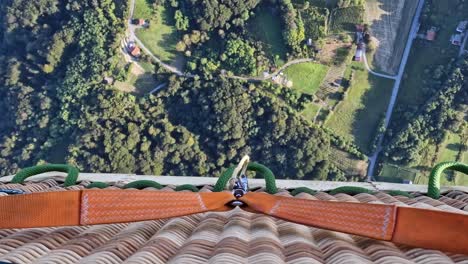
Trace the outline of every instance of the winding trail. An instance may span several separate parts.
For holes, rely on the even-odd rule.
[[[409,56],[410,51],[417,32],[418,25],[424,4],[426,0],[419,0],[418,6],[413,19],[412,26],[409,33],[406,46],[402,58],[397,76],[396,76],[391,98],[387,110],[385,120],[385,129],[387,129],[392,115],[393,109],[395,105],[401,82],[405,69]],[[378,156],[382,150],[383,137],[382,133],[379,137],[377,147],[374,153],[369,159],[368,177],[368,181],[372,181],[374,175],[374,171],[376,163]]]

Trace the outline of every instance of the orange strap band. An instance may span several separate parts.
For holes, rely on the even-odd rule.
[[[393,205],[367,204],[309,200],[276,196],[260,193],[248,193],[240,199],[255,211],[290,221],[311,226],[384,240],[416,247],[441,250],[457,253],[468,254],[468,215],[439,211],[407,207],[397,207]]]
[[[60,226],[66,226],[79,225],[80,213],[80,207],[81,191],[65,191],[61,192],[52,192],[38,193],[4,196],[0,197],[0,228],[16,228],[37,227]]]
[[[391,240],[395,223],[396,210],[396,206],[392,205],[350,203],[323,201],[301,199],[275,196],[262,193],[248,193],[240,199],[256,211],[293,222],[326,229],[331,230],[359,235],[382,240]]]
[[[439,211],[405,207],[398,207],[397,217],[397,221],[392,241],[396,243],[404,244],[415,247],[420,247],[465,254],[468,255],[468,215]]]
[[[84,190],[82,191],[64,191],[5,196],[0,197],[0,228],[23,228],[57,226],[89,225],[96,224],[119,223],[167,218],[218,210],[230,210],[224,205],[235,198],[229,193],[198,193],[164,192],[125,190]]]
[[[263,193],[248,193],[239,199],[246,204],[245,210],[269,215],[289,221],[316,227],[419,247],[448,251],[458,253],[468,254],[468,215],[422,209],[398,207],[391,205],[351,203],[309,200],[276,196]],[[26,194],[0,197],[0,228],[18,228],[85,225],[130,222],[175,217],[210,211],[224,211],[232,209],[227,205],[236,198],[230,193],[226,192],[213,193],[161,192],[138,190],[84,190],[82,191],[70,191]]]

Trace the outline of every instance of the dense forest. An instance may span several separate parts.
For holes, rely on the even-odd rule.
[[[313,179],[347,180],[331,154],[333,150],[344,150],[360,158],[364,157],[354,146],[329,132],[314,126],[299,117],[293,107],[300,108],[301,100],[279,91],[269,83],[249,83],[206,74],[202,71],[193,79],[182,78],[165,73],[161,68],[156,71],[157,78],[168,82],[167,87],[155,96],[136,97],[131,94],[118,91],[103,82],[105,77],[114,75],[120,41],[123,37],[128,10],[127,1],[104,0],[73,1],[43,0],[39,1],[7,0],[0,3],[1,42],[0,58],[3,63],[0,69],[0,175],[15,173],[19,168],[45,162],[69,162],[84,171],[103,172],[131,172],[149,174],[194,175],[215,175],[245,154],[250,154],[253,159],[269,166],[279,177]],[[191,1],[170,1],[166,3],[178,9],[178,29],[188,32],[186,43],[193,46],[203,41],[209,47],[214,35],[225,35],[226,50],[216,55],[212,62],[204,54],[195,61],[206,68],[219,64],[218,55],[223,55],[227,66],[245,73],[253,72],[251,45],[237,38],[247,17],[260,1],[223,1],[224,5],[217,6],[219,1]],[[214,12],[203,12],[193,6],[200,3],[213,8]],[[281,0],[283,10],[288,10],[288,0]],[[242,50],[243,56],[233,55]],[[292,32],[286,32],[285,36],[291,36]]]

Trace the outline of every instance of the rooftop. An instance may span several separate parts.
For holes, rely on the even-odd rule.
[[[215,263],[468,263],[468,256],[418,248],[411,248],[377,240],[309,227],[288,222],[265,215],[250,213],[237,208],[227,212],[219,213],[213,212],[168,219],[130,223],[89,226],[0,230],[0,261],[19,263],[74,263],[81,262],[104,263]],[[275,195],[292,196],[286,188],[306,186],[319,192],[315,194],[299,193],[296,197],[305,199],[392,204],[464,213],[468,213],[468,189],[464,187],[443,188],[441,199],[435,200],[423,195],[428,186],[382,183],[323,182],[277,180],[277,186],[282,189]],[[105,181],[111,183],[110,188],[114,189],[136,179],[151,179],[167,186],[160,190],[146,188],[155,191],[174,191],[175,184],[187,183],[197,185],[201,192],[210,192],[217,178],[191,177],[161,177],[112,174],[80,174],[80,182],[73,186],[65,188],[61,186],[65,178],[58,173],[50,173],[29,178],[25,184],[0,184],[0,188],[20,189],[29,192],[59,191],[68,189],[82,189],[92,181]],[[352,195],[342,193],[331,195],[328,191],[340,186],[358,186],[377,191],[373,194],[363,193]],[[387,193],[388,190],[400,190],[412,192],[413,197],[393,196]],[[253,178],[250,182],[251,189],[262,192],[263,180]],[[12,177],[3,177],[0,181],[9,182]]]

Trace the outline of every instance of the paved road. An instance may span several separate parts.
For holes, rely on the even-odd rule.
[[[383,74],[375,72],[372,70],[371,69],[369,66],[366,55],[366,51],[364,49],[363,54],[365,67],[367,68],[368,72],[376,76],[384,78],[396,80],[395,79],[399,76],[395,75],[395,76]]]
[[[395,104],[404,72],[409,56],[410,51],[414,40],[417,33],[417,29],[420,17],[425,0],[420,0],[415,14],[413,19],[412,26],[410,31],[405,49],[399,69],[397,77],[396,77],[389,105],[388,106],[385,119],[385,128],[388,127]],[[377,147],[375,152],[369,159],[368,180],[371,181],[374,174],[375,164],[382,149],[383,135],[380,135],[378,141]]]

